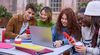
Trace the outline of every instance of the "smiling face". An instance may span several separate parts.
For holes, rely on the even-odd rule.
[[[62,25],[65,27],[67,26],[68,21],[67,20],[67,16],[64,14],[63,13],[61,20]]]
[[[41,20],[44,21],[48,20],[48,17],[45,11],[46,10],[42,10],[40,14]]]
[[[31,20],[29,19],[34,18],[35,14],[35,12],[31,9],[30,8],[26,10],[24,14],[25,21],[26,20]]]

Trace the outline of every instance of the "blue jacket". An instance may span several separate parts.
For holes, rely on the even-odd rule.
[[[68,40],[65,38],[63,34],[59,34],[56,29],[56,26],[53,26],[52,28],[52,32],[53,42],[55,42],[57,40],[62,40],[64,42],[64,46],[66,44],[68,44]],[[62,32],[67,32],[68,34],[68,32],[67,28],[62,28]]]

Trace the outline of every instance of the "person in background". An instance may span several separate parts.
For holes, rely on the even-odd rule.
[[[82,25],[82,20],[84,17],[85,8],[81,8],[78,12],[77,14],[78,16],[78,23],[81,28]]]
[[[57,48],[67,44],[69,44],[68,40],[64,37],[63,32],[66,32],[67,33],[74,38],[75,38],[76,41],[79,41],[81,37],[80,33],[80,29],[78,24],[77,21],[76,16],[74,12],[71,8],[66,8],[62,10],[59,15],[57,21],[56,26],[55,24],[52,28],[52,34],[53,38],[54,46],[57,47]]]
[[[26,39],[30,37],[30,35],[26,33],[26,30],[29,26],[34,25],[32,26],[36,25],[36,21],[34,17],[35,15],[36,10],[34,6],[34,4],[30,3],[32,4],[27,4],[25,10],[25,11],[22,15],[20,14],[13,16],[9,21],[6,27],[6,29],[5,34],[6,38],[12,38],[12,39],[18,36],[20,37],[18,38]]]
[[[53,25],[52,20],[52,12],[51,8],[47,7],[43,7],[41,10],[39,16],[40,14],[40,18],[37,22],[37,26],[46,27],[51,27]]]
[[[81,38],[86,41],[82,41],[84,45],[79,46],[75,46],[76,51],[82,53],[84,53],[86,55],[100,55],[100,6],[97,5],[100,5],[100,1],[92,1],[90,2],[89,2],[86,8],[86,10],[84,14],[85,15],[87,15],[89,20],[90,17],[91,24],[90,22],[89,27],[87,24],[87,29],[86,27],[83,31],[82,29],[82,33],[84,31],[84,33],[82,34],[86,34],[82,36],[84,37]],[[86,21],[85,22],[86,24]]]
[[[82,39],[81,37],[83,44],[84,42],[85,46],[91,46],[91,42],[90,44],[92,38],[94,34],[94,30],[90,30],[92,29],[92,22],[91,24],[92,20],[91,22],[91,17],[87,16],[86,15],[82,21],[81,31],[82,33]],[[93,31],[93,32],[92,33],[92,31]]]

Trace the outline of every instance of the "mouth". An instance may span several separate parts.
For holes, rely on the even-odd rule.
[[[41,18],[41,20],[45,21],[47,19],[45,18]]]

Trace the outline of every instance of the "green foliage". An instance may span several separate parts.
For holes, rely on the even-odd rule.
[[[41,9],[43,6],[42,4],[36,4],[36,8],[37,12],[36,13],[36,19],[39,19],[39,13]]]
[[[11,18],[12,14],[8,12],[7,11],[7,10],[4,6],[0,5],[0,18],[7,17],[7,18]]]
[[[82,7],[86,7],[88,3],[87,2],[85,3],[80,3],[79,5],[80,9]]]

